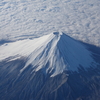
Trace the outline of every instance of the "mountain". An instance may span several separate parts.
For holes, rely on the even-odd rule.
[[[83,43],[79,41],[73,39],[62,32],[53,32],[52,34],[46,35],[42,37],[33,39],[20,40],[15,42],[12,42],[1,44],[0,49],[0,100],[99,100],[100,98],[100,48],[89,44]]]

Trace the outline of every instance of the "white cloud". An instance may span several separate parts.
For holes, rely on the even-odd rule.
[[[2,0],[0,3],[0,39],[3,39],[8,38],[12,40],[23,38],[27,38],[37,36],[41,36],[44,34],[48,34],[52,32],[53,31],[60,31],[58,30],[65,32],[70,36],[82,41],[91,43],[100,46],[100,9],[99,11],[100,5],[100,0],[73,0],[49,0]]]

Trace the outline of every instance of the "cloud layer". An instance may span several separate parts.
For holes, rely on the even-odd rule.
[[[28,38],[32,38],[41,36],[45,34],[48,34],[54,31],[60,31],[64,32],[70,36],[76,39],[81,40],[88,43],[94,44],[98,46],[100,46],[100,9],[99,11],[100,5],[100,0],[57,0],[1,0],[0,5],[0,40],[5,39],[14,40]]]

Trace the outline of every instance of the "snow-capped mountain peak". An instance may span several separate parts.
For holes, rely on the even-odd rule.
[[[14,42],[5,43],[0,46],[0,88],[0,100],[31,100],[62,100],[77,100],[81,99],[88,100],[99,100],[100,91],[99,86],[100,88],[100,76],[100,48],[96,48],[95,46],[91,46],[90,44],[80,43],[82,42],[73,39],[62,32],[54,32],[52,33],[39,38],[33,39],[22,40]]]
[[[64,71],[78,71],[78,69],[82,67],[85,69],[91,66],[92,68],[92,64],[95,63],[92,57],[91,58],[92,54],[84,45],[68,36],[65,34],[61,32],[53,32],[52,34],[46,35],[39,38],[34,39],[32,40],[28,39],[26,40],[22,40],[15,42],[7,43],[0,46],[0,60],[3,60],[9,57],[11,58],[7,61],[11,61],[17,59],[18,59],[23,56],[27,58],[27,61],[24,67],[20,70],[20,74],[30,65],[32,65],[33,71],[38,72],[36,71],[43,70],[45,74],[46,73],[52,73],[53,77],[54,76],[58,74],[63,72]]]
[[[33,51],[28,57],[28,59],[26,65],[22,68],[20,72],[22,73],[31,63],[34,70],[33,69],[33,73],[35,70],[36,72],[42,69],[45,73],[52,73],[52,76],[54,76],[63,72],[64,71],[78,71],[78,69],[82,67],[84,69],[89,68],[87,67],[92,67],[92,64],[95,63],[92,57],[90,56],[92,55],[90,51],[88,51],[84,45],[79,42],[74,40],[65,34],[61,32],[53,32],[53,34],[51,34],[45,38],[43,43],[33,50]]]

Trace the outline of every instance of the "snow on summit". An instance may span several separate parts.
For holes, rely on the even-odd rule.
[[[22,40],[15,42],[7,43],[0,46],[0,61],[1,61],[9,57],[14,57],[14,59],[10,59],[10,61],[13,60],[17,59],[23,56],[26,57],[27,57],[27,61],[24,67],[20,70],[20,74],[30,65],[32,65],[33,71],[38,71],[41,69],[46,73],[52,73],[52,76],[54,76],[60,73],[61,73],[66,70],[67,71],[78,71],[79,68],[82,67],[85,69],[89,67],[92,67],[92,64],[96,62],[92,59],[92,54],[91,52],[87,50],[85,46],[79,42],[71,38],[65,34],[61,32],[54,32],[48,35],[45,35],[39,38],[34,39],[30,39]]]

